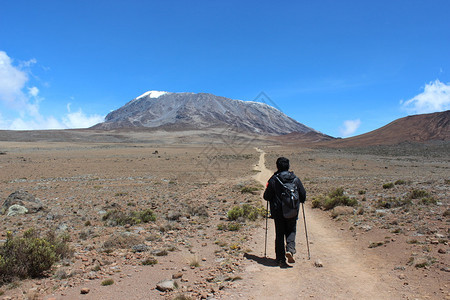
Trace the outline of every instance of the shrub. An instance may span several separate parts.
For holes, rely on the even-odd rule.
[[[382,242],[372,242],[371,244],[370,242],[369,248],[374,248],[384,245],[384,243]]]
[[[244,194],[244,193],[257,194],[257,190],[258,191],[261,189],[258,187],[250,186],[246,186],[241,188],[241,193]]]
[[[358,202],[355,198],[351,198],[344,194],[344,189],[342,188],[338,188],[325,195],[324,197],[323,195],[315,198],[312,204],[314,209],[315,208],[323,208],[324,210],[328,210],[332,209],[337,206],[356,206]]]
[[[146,265],[144,266],[150,265],[154,265],[158,263],[158,262],[155,258],[151,257],[146,259],[142,262],[142,265]]]
[[[107,279],[103,281],[102,281],[101,285],[104,286],[108,286],[114,284],[114,280],[112,279]]]
[[[383,189],[389,189],[394,187],[394,183],[390,182],[391,183],[387,183],[383,184]]]
[[[151,221],[156,221],[156,216],[152,209],[147,209],[143,211],[135,211],[127,214],[119,210],[108,211],[102,218],[103,221],[107,221],[109,225],[113,226],[124,225],[128,224],[133,225],[141,223],[147,223]]]
[[[320,208],[321,206],[321,201],[320,197],[314,197],[311,203],[312,204],[312,208]]]
[[[362,195],[366,194],[366,191],[365,190],[361,190],[357,193],[360,195]]]
[[[259,208],[249,204],[244,204],[242,205],[233,207],[232,209],[228,211],[227,216],[229,220],[235,221],[239,219],[254,221],[260,216],[264,216],[265,215],[265,211],[263,208],[259,207]]]
[[[402,180],[397,180],[397,182],[396,180],[394,184],[397,185],[402,185],[406,184],[406,181]]]
[[[198,257],[192,257],[190,260],[189,264],[190,266],[195,268],[196,267],[200,267],[200,263]]]
[[[424,190],[415,190],[417,189],[410,191],[409,198],[412,199],[417,199],[429,196],[428,192],[427,192]]]
[[[434,197],[430,196],[428,197],[426,197],[421,199],[421,203],[426,205],[435,204],[437,203],[436,199]]]
[[[379,199],[376,204],[378,208],[393,208],[405,206],[411,204],[411,200],[409,199],[400,199],[402,198],[388,197],[390,198],[383,199]]]
[[[226,224],[224,223],[220,223],[222,224],[218,224],[217,228],[219,229],[217,230],[230,231],[238,231],[241,227],[242,226],[238,223],[230,223]]]
[[[124,249],[131,248],[131,247],[142,243],[142,241],[140,237],[135,235],[126,233],[121,233],[123,234],[117,234],[113,235],[106,240],[103,244],[104,249],[111,249],[109,250],[118,249]]]
[[[54,263],[63,258],[70,256],[72,253],[67,243],[67,238],[56,237],[54,234],[48,234],[47,237],[40,237],[37,231],[33,229],[29,229],[24,233],[22,237],[14,237],[11,232],[7,232],[7,239],[5,243],[0,246],[0,283],[10,282],[14,277],[25,278],[29,277],[33,278],[41,276],[52,267]]]
[[[208,211],[207,210],[206,206],[188,206],[187,211],[188,214],[192,216],[208,217],[209,215]]]

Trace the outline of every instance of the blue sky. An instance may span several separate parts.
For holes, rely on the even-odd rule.
[[[286,114],[304,124],[329,135],[345,137],[369,132],[405,115],[450,110],[450,0],[335,1],[148,1],[44,0],[40,1],[0,0],[0,129],[38,129],[87,127],[99,122],[108,113],[148,90],[158,90],[174,92],[206,92],[235,99],[252,100],[263,91]]]

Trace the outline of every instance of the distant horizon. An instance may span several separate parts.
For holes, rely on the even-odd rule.
[[[450,110],[450,41],[444,34],[450,31],[450,1],[442,0],[431,1],[409,0],[368,2],[353,0],[288,1],[281,3],[269,1],[165,1],[92,1],[58,0],[39,1],[17,0],[3,2],[0,13],[0,129],[16,130],[88,128],[102,121],[107,114],[149,90],[176,92],[208,93],[238,100],[253,101],[264,92],[273,106],[299,122],[333,137],[349,137],[369,132],[405,116]]]

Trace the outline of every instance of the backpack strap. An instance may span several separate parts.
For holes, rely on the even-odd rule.
[[[284,183],[280,180],[278,176],[275,176],[275,177],[280,183],[283,187],[287,188]]]

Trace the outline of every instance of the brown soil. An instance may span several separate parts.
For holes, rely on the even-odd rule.
[[[259,145],[259,153],[249,144],[229,145],[210,144],[158,146],[151,144],[15,143],[2,143],[0,159],[0,197],[4,199],[15,190],[27,190],[43,202],[47,210],[38,213],[12,217],[1,216],[1,241],[9,230],[18,235],[30,227],[69,233],[75,253],[73,259],[56,264],[47,278],[23,280],[0,287],[3,296],[15,299],[172,299],[178,295],[194,298],[243,299],[306,299],[449,299],[449,216],[449,161],[447,148],[426,153],[390,151],[313,149]],[[243,193],[243,187],[262,187],[271,175],[269,170],[280,155],[290,158],[292,168],[302,180],[308,193],[305,211],[312,259],[307,257],[303,219],[298,220],[296,264],[290,269],[281,269],[273,265],[274,251],[273,221],[269,220],[267,258],[264,258],[264,220],[242,222],[238,231],[219,230],[217,225],[229,225],[226,216],[231,207],[244,203],[265,208],[259,193]],[[331,218],[330,212],[311,208],[312,199],[337,187],[343,187],[349,196],[357,198],[359,203],[352,214]],[[105,212],[116,209],[126,212],[138,211],[152,207],[158,216],[155,222],[121,226],[111,226],[101,219]],[[105,249],[105,242],[125,233],[135,237],[148,247],[148,251],[134,252],[132,247]],[[435,201],[426,204],[420,199],[413,199],[407,206],[386,208],[378,206],[383,202],[398,198],[406,199],[412,190],[425,190]],[[180,273],[177,291],[163,292],[156,290],[156,283]],[[159,262],[153,266],[145,266],[141,263],[151,256]],[[383,184],[400,180],[405,182],[384,190]],[[114,284],[107,286],[100,285],[106,279],[114,279]],[[421,259],[428,263],[422,268],[414,264]],[[166,250],[167,255],[155,256],[156,250]],[[89,294],[80,295],[81,288],[90,288]],[[368,248],[374,242],[382,243],[379,247]],[[318,259],[324,267],[313,266]]]

